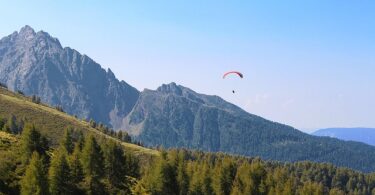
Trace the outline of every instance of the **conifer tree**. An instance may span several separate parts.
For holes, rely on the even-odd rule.
[[[345,195],[345,192],[337,188],[334,188],[329,191],[329,195]],[[375,188],[374,191],[372,194],[375,194]]]
[[[148,176],[145,180],[145,183],[152,194],[162,195],[167,194],[178,194],[178,190],[177,186],[175,173],[172,166],[171,165],[167,160],[167,154],[164,152],[162,152],[161,157],[157,162],[154,169],[150,172]]]
[[[265,170],[264,166],[260,160],[255,160],[255,162],[252,162],[250,166],[250,171],[251,169],[250,176],[253,183],[256,188],[254,192],[256,194],[266,194],[267,188],[266,190],[265,182],[267,174],[266,170]]]
[[[229,195],[231,192],[232,187],[234,179],[236,175],[236,167],[234,163],[228,158],[226,158],[228,157],[224,158],[221,166],[219,165],[216,169],[216,193],[222,195]]]
[[[324,190],[322,185],[317,183],[309,182],[305,182],[303,186],[298,189],[298,194],[311,195],[318,195],[323,194]]]
[[[12,114],[13,115],[10,115],[7,121],[3,127],[3,131],[10,133],[12,133],[17,134],[19,131],[19,129],[17,125],[16,117]]]
[[[84,174],[82,168],[80,157],[81,153],[79,143],[75,143],[74,149],[72,154],[69,157],[70,174],[72,183],[73,185],[73,194],[82,194],[82,182],[84,178]]]
[[[34,151],[38,152],[40,156],[44,157],[42,158],[47,158],[46,152],[48,149],[48,143],[46,139],[37,131],[34,125],[26,124],[22,133],[21,138],[21,153],[22,157],[21,158],[24,165],[28,164],[28,162],[31,156]]]
[[[85,142],[85,137],[82,131],[76,131],[75,137],[79,146],[80,150],[82,150]]]
[[[203,194],[209,195],[214,194],[214,191],[212,187],[212,182],[210,166],[208,162],[204,162],[202,173],[203,174],[202,183],[202,190]]]
[[[85,184],[87,188],[86,190],[87,190],[89,194],[99,194],[103,193],[103,188],[102,184],[100,180],[101,178],[102,180],[104,172],[103,169],[104,168],[103,161],[103,157],[101,149],[96,140],[92,135],[90,135],[86,137],[83,149],[82,150],[81,158],[82,166],[85,177]]]
[[[118,189],[125,186],[128,186],[128,183],[126,181],[126,167],[125,165],[126,161],[124,153],[121,147],[113,141],[107,141],[109,142],[105,144],[105,146],[103,150],[105,162],[104,165],[106,176],[111,186]]]
[[[66,129],[65,129],[63,138],[61,139],[60,146],[64,148],[67,152],[69,154],[71,154],[73,152],[74,146],[73,138],[72,136],[73,130],[72,128],[68,128]]]
[[[176,176],[178,187],[179,195],[186,195],[188,191],[189,187],[189,178],[186,172],[186,162],[185,164],[184,160],[180,159],[179,163],[177,165],[177,178]]]
[[[33,152],[31,157],[30,164],[27,166],[25,174],[22,179],[21,182],[21,194],[24,195],[28,195],[32,194],[39,195],[43,195],[48,194],[48,185],[46,176],[44,168],[43,161],[40,156],[37,152]]]
[[[64,148],[60,148],[55,151],[53,156],[51,162],[49,170],[49,190],[50,194],[54,195],[63,194],[70,194],[74,191],[73,190],[72,178],[70,174],[70,170],[66,157],[66,152]]]
[[[124,154],[126,155],[125,156],[126,161],[125,165],[126,167],[125,169],[128,177],[129,176],[135,178],[140,178],[140,164],[139,159],[132,154],[133,153],[128,152]]]
[[[80,158],[81,153],[79,143],[76,143],[72,154],[70,155],[69,159],[69,163],[71,174],[72,181],[74,184],[78,184],[79,183],[83,180],[84,176],[81,163]]]
[[[254,194],[256,191],[256,187],[251,177],[250,178],[251,172],[249,163],[245,162],[238,168],[237,174],[233,184],[234,190],[235,191],[231,193],[234,194]]]
[[[123,140],[123,131],[121,130],[120,129],[117,133],[117,138],[121,140]]]
[[[6,121],[5,120],[1,118],[0,121],[0,130],[4,131],[3,130],[3,126],[4,127]]]

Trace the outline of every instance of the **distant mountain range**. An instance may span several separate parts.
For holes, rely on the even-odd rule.
[[[375,146],[375,128],[329,128],[325,129],[320,129],[313,133],[313,135],[331,137],[341,139],[341,140],[354,141],[362,142],[367,144]]]
[[[375,171],[375,147],[355,142],[347,142],[332,138],[312,136],[301,132],[289,126],[267,120],[249,113],[217,96],[210,96],[197,93],[190,89],[173,83],[161,85],[157,90],[145,90],[141,92],[123,81],[119,81],[110,70],[106,71],[98,64],[88,57],[70,48],[63,48],[57,39],[42,31],[36,33],[30,26],[25,26],[20,30],[0,40],[0,82],[5,84],[13,91],[21,90],[27,95],[39,95],[43,101],[53,105],[60,105],[70,114],[104,123],[116,129],[124,129],[147,146],[181,147],[216,152],[218,151],[249,156],[259,156],[265,159],[285,161],[296,161],[309,160],[317,162],[330,162],[336,165],[348,167],[364,171]]]

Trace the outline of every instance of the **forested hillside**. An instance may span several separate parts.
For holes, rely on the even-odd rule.
[[[208,153],[184,150],[166,150],[156,151],[126,142],[133,142],[124,134],[115,133],[110,129],[93,121],[85,122],[65,114],[61,108],[51,108],[39,102],[37,97],[26,97],[21,94],[13,94],[2,87],[0,97],[1,108],[0,123],[0,193],[7,194],[152,194],[158,195],[163,194],[221,194],[225,195],[244,194],[370,194],[375,194],[375,174],[366,174],[344,168],[338,168],[330,164],[323,164],[308,162],[284,163],[269,161],[264,161],[258,158],[249,158],[217,153]]]

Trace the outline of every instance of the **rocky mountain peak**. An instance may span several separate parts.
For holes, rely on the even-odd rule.
[[[22,36],[27,37],[31,37],[35,36],[36,33],[35,32],[33,28],[27,25],[23,27],[22,27],[20,31],[19,30],[19,35]]]
[[[68,47],[63,49],[58,39],[43,31],[36,32],[29,26],[25,26],[20,31],[15,33],[0,40],[0,82],[6,84],[12,91],[21,90],[27,95],[36,95],[41,97],[42,101],[52,105],[61,105],[67,113],[76,115],[81,118],[92,119],[110,126],[116,129],[118,123],[130,112],[137,100],[139,95],[138,90],[124,82],[119,82],[111,70],[106,71],[97,63],[89,57],[81,54],[77,51]]]
[[[12,40],[17,42],[19,47],[30,48],[32,47],[37,48],[44,48],[48,49],[49,48],[53,48],[59,50],[63,49],[58,39],[51,36],[46,32],[42,31],[35,32],[35,30],[31,27],[27,25],[20,29],[19,33],[16,32],[11,35],[12,36]]]
[[[114,79],[116,79],[115,75],[109,67],[107,70],[107,74],[109,78]]]
[[[168,93],[178,95],[182,95],[182,91],[183,92],[180,86],[179,86],[174,82],[168,84],[164,84],[157,89],[157,91],[164,93]]]

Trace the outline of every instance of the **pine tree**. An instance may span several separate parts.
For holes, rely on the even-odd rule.
[[[214,194],[214,191],[212,187],[212,182],[211,173],[210,164],[207,162],[205,162],[203,166],[202,174],[202,188],[203,194],[208,195]]]
[[[162,152],[161,157],[154,166],[156,166],[154,168],[145,179],[145,185],[147,185],[146,188],[150,190],[151,194],[161,195],[168,194],[178,194],[176,179],[175,173],[173,168],[170,163],[169,164],[167,160],[166,153]]]
[[[3,131],[10,133],[12,133],[17,134],[19,131],[19,129],[17,125],[16,117],[12,114],[13,115],[10,115],[6,123],[3,127]]]
[[[22,133],[21,138],[21,151],[22,156],[21,158],[24,165],[28,164],[28,162],[31,156],[34,151],[38,152],[43,158],[47,158],[46,152],[48,149],[48,143],[46,139],[37,131],[34,125],[26,124]]]
[[[123,131],[121,130],[120,129],[117,133],[117,138],[121,140],[123,140]]]
[[[126,132],[125,131],[122,139],[124,142],[131,143],[132,141],[131,136]]]
[[[184,160],[180,159],[180,160],[177,166],[177,181],[179,193],[179,195],[186,195],[188,193],[189,185],[189,180],[188,176],[186,172],[186,164]]]
[[[91,127],[96,128],[97,124],[96,123],[93,119],[90,119],[89,123]]]
[[[133,153],[128,152],[124,154],[126,155],[125,156],[126,161],[125,165],[126,167],[125,169],[128,177],[129,176],[135,178],[140,178],[140,164],[139,159],[132,154]]]
[[[335,188],[334,188],[329,191],[329,195],[344,195],[347,194],[343,191],[339,189]],[[374,188],[374,193],[371,194],[375,194],[375,190]]]
[[[68,128],[66,129],[65,129],[63,138],[61,139],[60,146],[64,148],[67,152],[69,154],[71,154],[73,152],[74,146],[72,134],[73,133],[73,129],[72,128]]]
[[[310,182],[306,182],[302,187],[298,189],[298,194],[311,195],[318,195],[323,194],[324,191],[323,186],[323,185],[316,183]]]
[[[224,158],[222,165],[222,166],[217,167],[218,170],[216,171],[217,177],[216,186],[217,186],[216,190],[217,194],[228,195],[231,193],[232,186],[236,175],[236,167],[234,163],[228,158]]]
[[[123,150],[120,145],[117,144],[113,141],[108,141],[110,142],[106,143],[104,149],[103,148],[104,153],[104,157],[105,161],[104,165],[107,179],[108,179],[110,186],[113,186],[110,188],[116,188],[118,189],[122,187],[128,186],[128,184],[126,181],[126,167],[125,165],[126,161],[125,156]],[[130,188],[126,189],[124,190],[130,190]]]
[[[91,194],[99,194],[103,193],[103,187],[101,182],[100,181],[101,178],[103,178],[104,171],[103,170],[103,157],[101,149],[96,140],[92,135],[90,135],[86,137],[84,146],[82,150],[81,158],[83,170],[85,177],[85,184],[87,188],[88,193]]]
[[[49,170],[49,188],[50,194],[56,195],[61,194],[70,194],[74,191],[73,190],[72,178],[70,174],[70,170],[66,157],[66,153],[65,149],[61,148],[58,148],[54,153]]]
[[[245,162],[238,168],[237,174],[234,181],[233,186],[235,188],[235,192],[237,193],[232,192],[235,194],[252,194],[256,193],[256,187],[251,177],[250,178],[251,172],[251,171],[249,163]]]
[[[200,171],[195,170],[192,175],[189,188],[189,194],[194,195],[199,195],[204,194],[203,192],[203,188],[200,176],[202,175],[198,172]]]
[[[267,172],[264,167],[263,163],[259,160],[255,160],[255,162],[252,162],[250,166],[250,171],[251,169],[250,176],[252,181],[256,189],[255,188],[255,193],[258,194],[266,194],[267,188],[266,190],[265,182],[267,174]]]
[[[3,126],[4,127],[6,121],[4,119],[0,119],[0,130],[4,131],[3,130]]]
[[[75,134],[77,142],[79,145],[80,150],[82,150],[85,142],[85,136],[84,136],[82,131],[76,131],[76,136]]]
[[[80,192],[82,191],[81,186],[84,176],[81,163],[80,157],[81,153],[79,143],[76,143],[72,154],[69,156],[69,160],[70,172],[71,180],[74,186],[73,189],[73,194],[81,194]]]
[[[43,161],[40,157],[40,155],[36,152],[34,152],[30,161],[30,164],[27,166],[25,174],[22,179],[21,182],[21,194],[24,195],[28,195],[32,194],[39,195],[43,195],[48,194],[48,185],[46,176],[44,168]]]
[[[72,183],[76,184],[80,183],[83,179],[84,177],[81,163],[80,158],[81,153],[79,144],[77,143],[76,143],[72,154],[71,155],[69,159],[69,163],[71,172]]]

